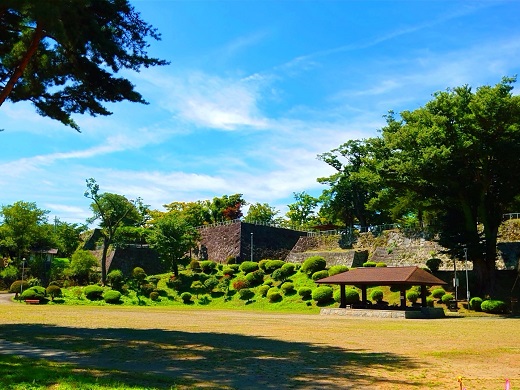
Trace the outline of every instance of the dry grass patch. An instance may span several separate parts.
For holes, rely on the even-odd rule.
[[[132,375],[148,375],[150,388],[170,388],[174,382],[176,388],[255,389],[361,389],[458,389],[457,376],[463,375],[467,389],[502,389],[505,378],[510,378],[514,389],[520,389],[519,328],[520,320],[488,317],[432,320],[413,320],[333,317],[307,314],[287,314],[256,312],[130,307],[97,307],[0,305],[0,339],[23,343],[28,347],[64,351],[63,359],[82,369],[115,371]],[[48,360],[59,361],[59,356],[49,356]]]

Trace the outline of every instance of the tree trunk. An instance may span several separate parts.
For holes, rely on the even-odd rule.
[[[35,29],[31,42],[27,50],[12,74],[4,88],[0,92],[0,106],[2,105],[12,91],[17,82],[23,74],[32,57],[33,57],[37,50],[38,46],[42,39],[44,35],[43,28],[39,22],[38,22]]]
[[[106,281],[107,272],[106,265],[107,255],[110,243],[110,239],[109,238],[105,236],[103,240],[103,246],[101,262],[101,283],[104,287],[106,283]]]
[[[483,298],[487,296],[491,296],[493,294],[495,285],[495,263],[482,258],[477,259],[473,259],[473,272],[476,278],[476,294],[472,294],[475,296],[479,296]]]

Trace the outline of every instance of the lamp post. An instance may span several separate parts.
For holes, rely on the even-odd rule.
[[[468,275],[467,256],[467,249],[465,246],[464,250],[465,262],[466,283],[466,289],[467,301],[469,305],[470,297],[469,284]]]
[[[253,261],[253,232],[251,232],[251,241],[250,248],[251,246],[250,260]]]
[[[22,283],[20,285],[20,294],[24,293],[23,292],[23,285],[24,275],[25,263],[26,259],[24,257],[22,260],[22,276],[21,281]]]

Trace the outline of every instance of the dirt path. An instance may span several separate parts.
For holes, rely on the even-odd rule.
[[[0,293],[0,304],[17,304],[11,300],[14,296],[14,294],[10,293]]]

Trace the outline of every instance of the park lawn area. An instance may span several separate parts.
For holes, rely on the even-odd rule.
[[[457,377],[462,376],[466,389],[503,389],[506,377],[511,380],[511,389],[520,389],[520,319],[499,317],[450,318],[433,320],[416,320],[333,317],[309,314],[160,307],[28,305],[6,304],[0,307],[0,389],[192,389],[196,388],[231,389],[459,389]]]

